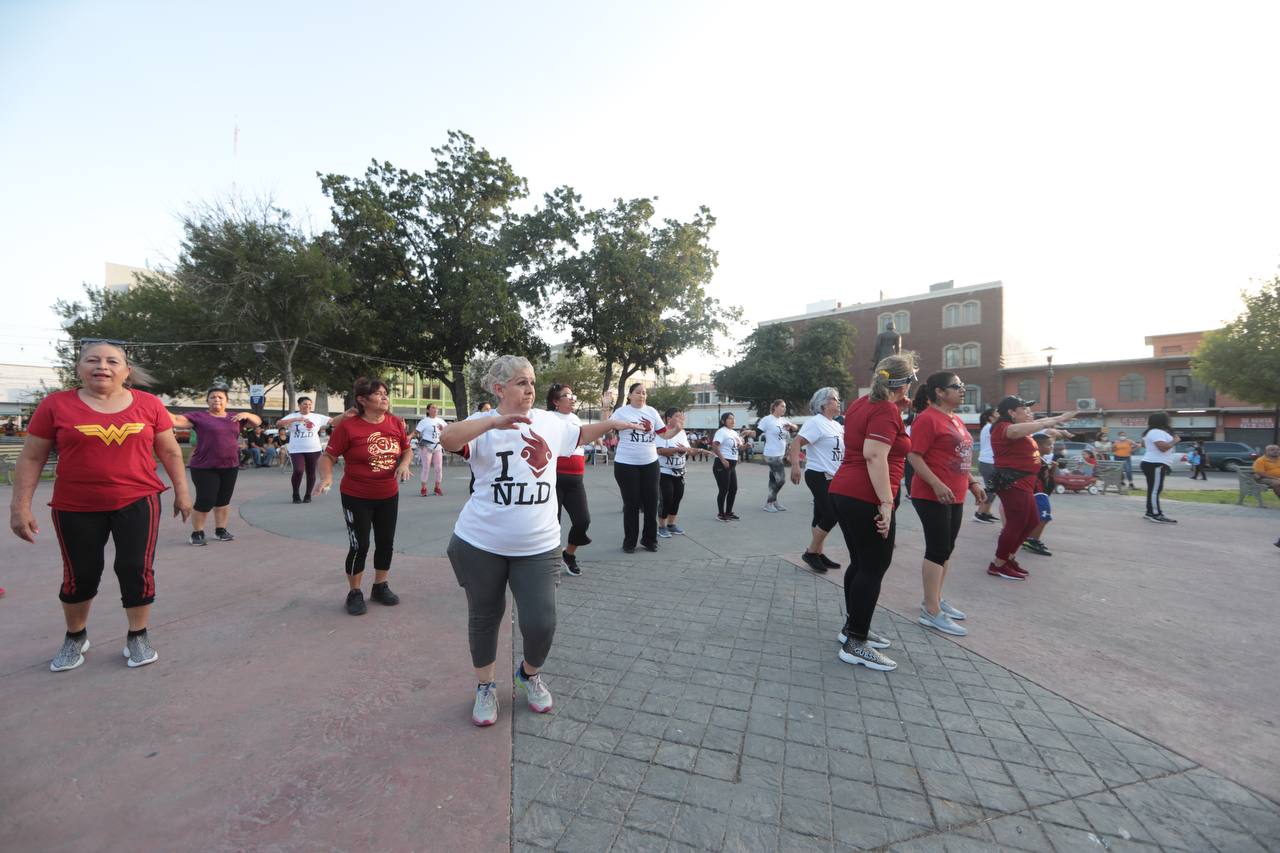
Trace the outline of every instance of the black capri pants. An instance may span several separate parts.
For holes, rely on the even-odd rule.
[[[878,505],[839,494],[829,496],[850,555],[850,561],[844,577],[845,604],[852,637],[865,642],[880,592],[883,577],[892,561],[896,531],[896,508],[891,516],[888,537],[883,539],[875,527]]]
[[[836,526],[836,518],[834,510],[831,505],[828,491],[830,481],[825,473],[814,470],[806,470],[804,474],[804,480],[813,495],[814,501],[813,517],[811,526],[820,528],[827,534]]]
[[[738,488],[736,473],[737,460],[727,460],[727,468],[718,457],[713,461],[712,472],[717,484],[717,504],[718,510],[721,515],[732,512]]]
[[[614,459],[614,475],[623,500],[624,548],[634,548],[638,538],[642,545],[652,545],[657,543],[657,506],[659,498],[659,465],[656,460],[643,466],[618,462]]]
[[[938,565],[945,565],[953,552],[956,540],[963,523],[964,503],[947,504],[922,498],[913,498],[912,502],[921,521],[925,540],[925,550],[924,559]]]
[[[206,514],[216,507],[223,507],[229,505],[233,494],[238,474],[238,468],[190,468],[190,474],[195,487],[196,495],[194,503],[194,510]]]
[[[398,512],[398,493],[386,499],[368,499],[342,494],[341,500],[349,537],[350,547],[345,563],[346,575],[356,575],[363,572],[370,545],[370,533],[372,529],[374,545],[373,565],[376,572],[390,570]]]
[[[580,546],[589,545],[592,541],[587,535],[587,530],[591,522],[583,475],[557,473],[557,489],[558,519],[561,511],[567,508],[571,521],[571,525],[567,540],[569,545]]]
[[[122,605],[126,608],[150,605],[156,596],[153,563],[161,510],[159,494],[144,497],[120,509],[97,512],[78,512],[52,509],[52,520],[63,558],[64,575],[58,598],[64,603],[73,604],[92,600],[97,594],[105,564],[105,547],[109,538],[115,542],[114,569],[120,584]]]
[[[661,474],[659,480],[661,495],[661,517],[664,518],[677,516],[684,493],[685,487],[685,481],[683,475],[669,475]]]

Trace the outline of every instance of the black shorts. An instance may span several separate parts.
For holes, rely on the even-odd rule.
[[[206,513],[215,508],[229,505],[232,497],[238,474],[238,468],[190,468],[190,475],[195,486],[196,494],[193,507],[196,512]]]
[[[64,571],[59,597],[64,603],[74,604],[92,600],[97,594],[105,563],[105,551],[108,539],[113,540],[115,548],[114,569],[119,581],[123,607],[128,608],[152,604],[155,596],[153,561],[161,512],[159,494],[147,496],[114,511],[80,512],[53,509],[52,514],[53,524],[63,557]]]
[[[912,503],[920,518],[925,540],[925,559],[938,565],[943,565],[948,561],[954,549],[956,539],[963,524],[964,505],[962,501],[957,503],[947,504],[925,499],[913,498]]]

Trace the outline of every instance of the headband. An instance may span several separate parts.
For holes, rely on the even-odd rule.
[[[876,372],[878,377],[888,388],[898,388],[911,383],[917,380],[917,375],[914,371],[909,375],[905,377],[896,379],[889,379],[890,375],[888,371],[882,369]]]

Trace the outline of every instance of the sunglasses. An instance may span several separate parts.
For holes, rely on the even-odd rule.
[[[127,342],[122,340],[103,338],[82,338],[78,340],[81,347],[91,344],[102,343],[118,346],[124,346]]]

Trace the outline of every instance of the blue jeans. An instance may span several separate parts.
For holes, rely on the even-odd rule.
[[[273,447],[260,448],[251,446],[250,450],[255,466],[261,467],[265,465],[268,466],[273,463],[277,454],[277,449]]]
[[[1133,474],[1131,457],[1124,457],[1122,460],[1122,475],[1129,483],[1133,483]]]

